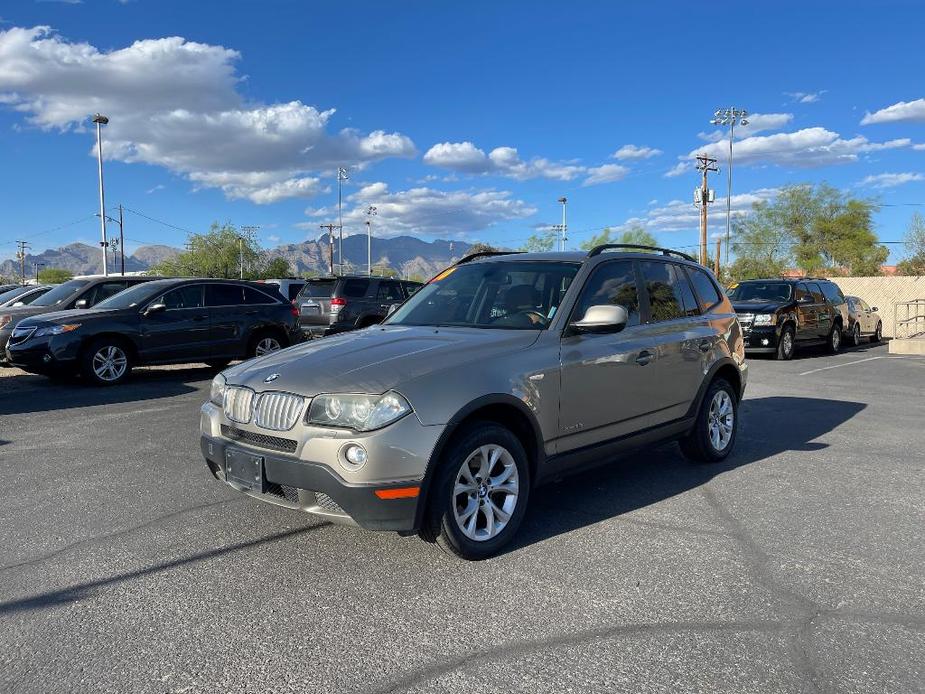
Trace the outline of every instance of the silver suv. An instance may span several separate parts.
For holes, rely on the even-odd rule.
[[[676,439],[687,457],[700,462],[721,461],[733,450],[747,373],[741,332],[732,306],[710,273],[687,256],[671,251],[609,244],[585,253],[476,254],[441,272],[380,325],[291,348],[232,367],[217,376],[201,413],[201,448],[213,476],[252,497],[341,523],[422,536],[467,559],[480,559],[496,553],[514,537],[535,487],[633,448]]]

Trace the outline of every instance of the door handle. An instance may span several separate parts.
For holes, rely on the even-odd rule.
[[[705,340],[700,342],[698,346],[700,351],[706,353],[711,349],[712,345],[710,341]]]
[[[255,315],[259,312],[256,309],[254,310],[245,311],[245,315]]]
[[[635,360],[636,363],[642,366],[647,365],[651,360],[653,356],[652,353],[648,352],[646,349],[639,353],[639,354]]]
[[[193,321],[200,322],[206,320],[207,320],[207,316],[203,315],[198,315],[193,317]]]

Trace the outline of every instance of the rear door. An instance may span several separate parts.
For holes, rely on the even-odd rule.
[[[205,285],[205,303],[208,310],[210,330],[211,352],[213,357],[237,356],[244,351],[238,346],[243,344],[245,327],[249,320],[242,309],[244,301],[242,285],[221,283],[210,283]]]
[[[801,341],[814,340],[818,338],[818,332],[817,307],[813,302],[807,303],[803,302],[805,297],[813,298],[809,288],[805,283],[801,282],[795,286],[795,298],[797,302],[797,313],[799,326],[795,336],[796,341]]]
[[[208,359],[210,355],[210,327],[208,310],[204,306],[203,285],[195,284],[175,288],[152,300],[149,304],[163,303],[167,308],[163,311],[140,316],[141,334],[140,350],[145,361],[197,361]]]
[[[836,311],[826,300],[822,290],[819,284],[815,282],[806,283],[813,298],[816,313],[817,329],[815,335],[816,339],[825,339],[831,331],[836,313]]]

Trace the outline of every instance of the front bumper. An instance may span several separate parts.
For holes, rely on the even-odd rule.
[[[232,425],[215,405],[206,402],[201,411],[201,449],[212,475],[232,487],[262,501],[304,512],[337,523],[357,525],[369,530],[414,531],[419,495],[382,498],[376,492],[389,496],[388,491],[420,489],[430,458],[443,427],[422,425],[413,413],[384,429],[363,434],[337,430],[323,430],[298,423],[292,432],[269,432],[250,426]],[[248,489],[226,479],[226,450],[230,448],[263,458],[263,491]],[[348,472],[336,460],[347,443],[361,443],[367,450],[369,462],[357,472]],[[294,451],[283,453],[260,445],[261,439],[272,434],[279,439],[298,440]]]
[[[744,346],[747,352],[758,353],[772,353],[776,352],[780,335],[780,326],[753,326],[748,330],[743,332],[743,340]]]
[[[4,350],[5,359],[10,365],[32,372],[46,372],[73,369],[79,353],[80,338],[69,335],[60,335],[31,338],[21,343],[11,346],[7,344]]]

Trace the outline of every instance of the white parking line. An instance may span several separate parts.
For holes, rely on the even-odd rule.
[[[823,367],[800,373],[799,375],[803,376],[827,370],[847,366],[854,365],[862,363],[886,358],[882,356],[876,356],[844,363]]]

